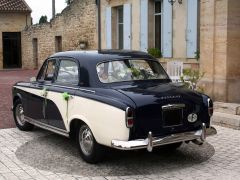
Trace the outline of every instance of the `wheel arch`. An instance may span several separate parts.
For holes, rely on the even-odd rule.
[[[70,137],[74,139],[76,134],[76,130],[82,125],[84,124],[88,125],[91,130],[92,131],[92,129],[90,125],[86,119],[82,117],[74,117],[69,121],[69,125],[68,128]],[[94,132],[92,132],[92,133],[94,134]]]
[[[14,95],[13,100],[13,106],[17,100],[20,99],[22,102],[22,95],[19,93],[18,93]]]

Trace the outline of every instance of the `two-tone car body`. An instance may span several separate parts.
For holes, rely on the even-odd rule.
[[[14,85],[13,90],[13,112],[16,124],[21,130],[31,130],[34,125],[65,136],[72,136],[76,137],[81,156],[88,162],[93,163],[98,161],[102,155],[104,146],[125,150],[139,149],[146,148],[151,152],[154,146],[169,145],[176,148],[183,142],[187,142],[192,141],[200,145],[206,138],[206,136],[216,134],[216,130],[210,126],[210,119],[212,115],[213,107],[212,101],[208,96],[190,90],[185,88],[181,85],[172,83],[168,76],[158,61],[154,58],[146,53],[134,51],[121,51],[108,50],[99,52],[95,51],[76,52],[66,52],[58,53],[48,58],[44,63],[38,74],[36,79],[29,82],[19,82]]]

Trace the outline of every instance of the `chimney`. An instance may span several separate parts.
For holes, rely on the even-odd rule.
[[[52,0],[52,18],[56,17],[55,16],[55,0]]]

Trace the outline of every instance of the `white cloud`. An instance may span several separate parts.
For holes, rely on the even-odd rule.
[[[52,0],[25,0],[32,10],[32,14],[31,15],[33,19],[33,23],[35,24],[39,22],[40,17],[43,15],[47,15],[48,19],[48,22],[52,17]],[[56,13],[60,13],[66,6],[65,0],[55,0],[56,8]]]

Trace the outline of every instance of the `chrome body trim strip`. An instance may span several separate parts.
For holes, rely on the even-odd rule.
[[[89,92],[91,93],[95,93],[95,91],[86,89],[80,88],[77,90]]]
[[[70,87],[66,86],[58,85],[53,84],[52,87],[66,88],[67,89],[78,90],[79,88]]]
[[[147,138],[145,139],[141,139],[129,141],[112,140],[111,145],[114,148],[122,150],[127,150],[142,149],[147,148],[147,150],[151,152],[153,148],[153,147],[165,145],[174,143],[188,141],[199,140],[200,142],[204,142],[207,136],[211,136],[217,134],[217,133],[216,129],[212,127],[208,128],[207,129],[205,123],[203,123],[202,126],[202,128],[196,131],[187,132],[174,134],[169,135],[165,137],[152,137],[152,133],[150,131]]]
[[[162,110],[166,110],[177,109],[185,108],[186,105],[184,104],[170,104],[162,106]]]
[[[57,128],[41,122],[35,120],[31,118],[25,116],[25,119],[24,120],[34,125],[43,129],[48,130],[50,131],[66,137],[69,137],[69,133],[67,131]]]
[[[88,92],[93,93],[95,93],[95,91],[82,88],[77,88],[65,86],[59,85],[51,85],[54,87],[64,88],[68,89],[77,90]]]

